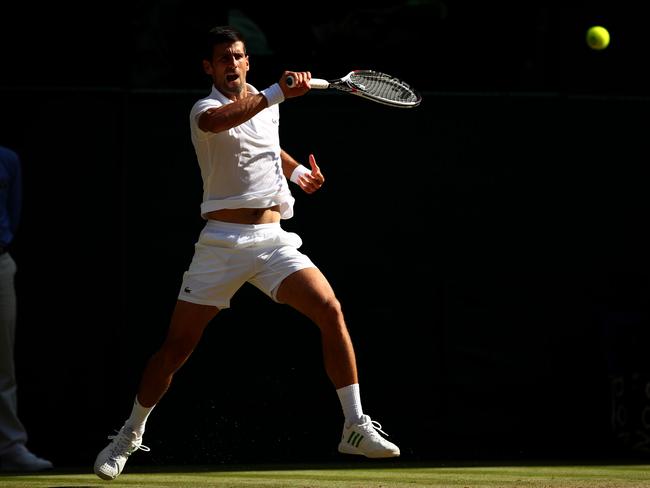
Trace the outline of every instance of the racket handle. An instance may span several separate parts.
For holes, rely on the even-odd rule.
[[[310,81],[310,85],[312,89],[324,89],[328,88],[330,84],[327,80],[316,78],[312,78]],[[293,87],[294,83],[294,78],[290,74],[286,79],[286,83],[289,88]]]

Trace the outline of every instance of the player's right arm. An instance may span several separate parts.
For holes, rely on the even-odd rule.
[[[228,104],[210,108],[201,113],[198,120],[198,126],[203,131],[217,133],[226,131],[247,121],[264,109],[268,107],[267,99],[260,93],[232,102]]]
[[[256,94],[252,94],[246,97],[218,107],[213,107],[206,110],[199,116],[198,123],[199,128],[205,132],[210,132],[217,133],[225,131],[237,126],[247,121],[269,106],[268,99],[261,93]],[[308,72],[301,72],[285,71],[282,76],[278,84],[284,98],[291,98],[303,95],[309,91],[309,81],[312,75]],[[286,79],[289,75],[293,76],[296,81],[293,87],[288,87],[286,83]]]

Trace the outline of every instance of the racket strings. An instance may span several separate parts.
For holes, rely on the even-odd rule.
[[[397,79],[383,73],[363,72],[353,73],[350,79],[352,84],[368,94],[388,101],[407,103],[414,103],[419,100],[419,96],[405,83]]]

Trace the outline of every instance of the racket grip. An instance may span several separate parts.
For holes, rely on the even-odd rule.
[[[312,78],[310,81],[310,85],[312,89],[324,89],[328,88],[330,83],[326,80],[317,78]],[[294,83],[294,78],[290,74],[286,79],[286,83],[289,88],[293,87]]]

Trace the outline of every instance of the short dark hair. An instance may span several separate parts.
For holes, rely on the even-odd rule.
[[[231,26],[227,25],[222,26],[216,26],[209,30],[205,39],[204,46],[203,59],[208,60],[212,60],[214,46],[224,43],[232,43],[240,41],[244,44],[244,49],[246,49],[246,43],[243,34]]]

